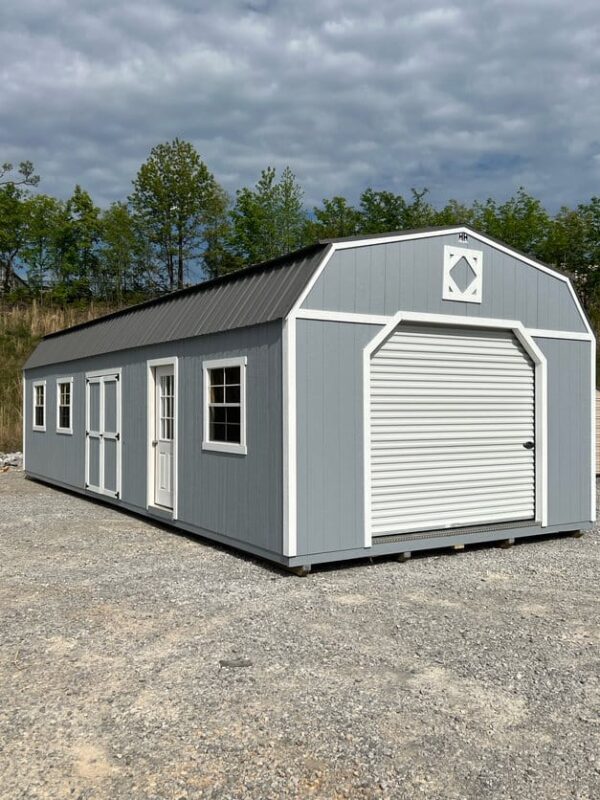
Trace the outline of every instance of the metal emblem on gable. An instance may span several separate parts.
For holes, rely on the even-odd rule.
[[[482,267],[483,255],[482,251],[450,246],[444,246],[443,280],[443,299],[467,302],[482,303]]]

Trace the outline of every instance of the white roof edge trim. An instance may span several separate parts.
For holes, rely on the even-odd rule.
[[[593,337],[594,335],[570,279],[560,272],[522,254],[466,226],[451,226],[440,230],[417,232],[365,239],[359,239],[342,242],[331,242],[320,263],[303,290],[285,319],[295,316],[326,267],[335,252],[348,249],[435,237],[456,233],[464,233],[487,245],[507,254],[520,261],[565,283],[568,288],[587,333]]]

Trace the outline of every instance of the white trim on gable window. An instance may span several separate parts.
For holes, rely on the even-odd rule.
[[[36,381],[32,384],[33,389],[32,400],[32,407],[33,411],[32,422],[32,430],[46,432],[46,380]]]
[[[203,361],[203,449],[219,452],[247,455],[246,437],[246,375],[247,357],[242,357]]]
[[[56,383],[56,433],[73,435],[73,377],[66,378],[57,378]],[[61,412],[64,408],[68,410],[68,426],[61,425]]]

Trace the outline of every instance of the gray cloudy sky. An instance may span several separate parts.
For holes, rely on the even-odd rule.
[[[434,201],[507,196],[522,184],[553,209],[600,193],[600,8],[597,0],[370,0],[247,0],[126,0],[3,0],[0,12],[0,161],[31,159],[43,178],[40,190],[66,197],[78,181],[102,204],[127,196],[135,173],[153,145],[177,136],[193,142],[210,168],[229,191],[255,181],[262,167],[291,165],[305,189],[307,205],[338,192],[354,200],[367,185],[406,193],[411,186],[429,186]]]

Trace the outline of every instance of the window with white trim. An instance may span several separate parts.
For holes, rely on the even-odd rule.
[[[45,431],[46,409],[45,381],[33,383],[33,429],[36,430]]]
[[[72,379],[58,379],[57,384],[57,432],[62,433],[67,433],[72,434],[72,389],[73,383]]]
[[[204,383],[204,449],[246,454],[246,428],[245,387],[246,357],[218,360],[203,363]]]

